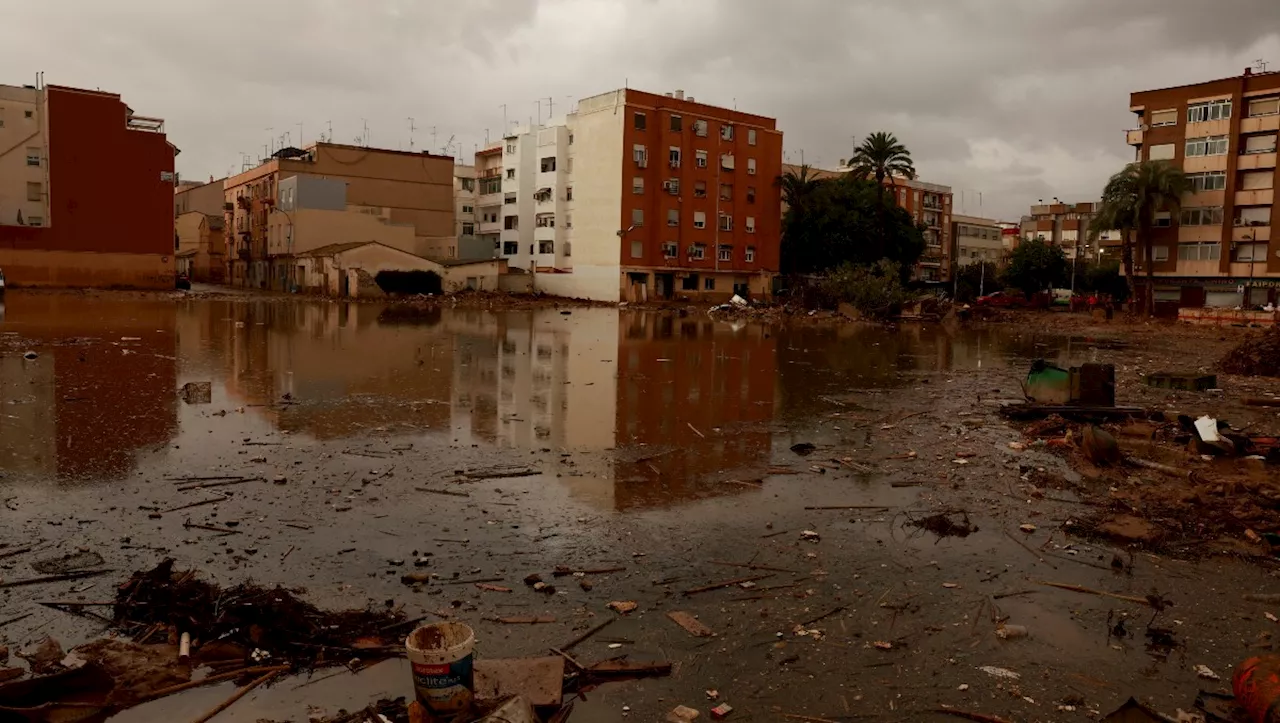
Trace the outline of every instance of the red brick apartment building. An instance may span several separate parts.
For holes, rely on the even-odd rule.
[[[170,288],[174,282],[173,170],[176,150],[166,139],[162,120],[135,115],[117,94],[49,85],[45,86],[0,86],[0,266],[10,284],[17,286]]]
[[[1178,302],[1182,306],[1236,306],[1246,302],[1255,305],[1280,300],[1280,244],[1274,233],[1280,219],[1274,197],[1277,178],[1277,134],[1280,129],[1280,72],[1258,73],[1247,68],[1242,75],[1197,84],[1132,93],[1130,109],[1139,118],[1139,126],[1127,132],[1127,142],[1135,148],[1135,160],[1167,160],[1179,166],[1190,178],[1194,189],[1182,199],[1180,213],[1163,212],[1155,222],[1153,256],[1156,301]]]

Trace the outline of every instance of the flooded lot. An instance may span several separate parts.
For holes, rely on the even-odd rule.
[[[1272,634],[1262,607],[1241,608],[1241,592],[1269,591],[1269,570],[1219,557],[1191,563],[1071,539],[1062,530],[1083,509],[1067,486],[1080,478],[1053,455],[1009,448],[1021,436],[994,415],[996,401],[1018,398],[1029,360],[1131,362],[1143,353],[1113,339],[1056,335],[1050,329],[767,325],[669,313],[586,308],[490,312],[250,298],[169,300],[10,292],[0,326],[0,545],[32,551],[0,559],[0,578],[30,577],[32,561],[90,548],[121,578],[170,557],[227,586],[246,579],[298,588],[319,607],[403,606],[410,618],[440,611],[477,629],[479,657],[542,655],[605,619],[609,601],[634,600],[640,608],[574,650],[585,661],[628,654],[677,664],[672,677],[603,686],[578,704],[574,721],[659,720],[677,703],[707,709],[705,689],[718,689],[740,719],[777,720],[787,713],[846,720],[870,715],[924,721],[941,704],[1025,721],[1082,719],[1138,695],[1169,711],[1188,706],[1198,688],[1224,685],[1196,678],[1195,665],[1207,665],[1222,676]],[[216,721],[298,720],[413,691],[405,663],[392,661],[314,686],[301,676],[252,693]],[[117,579],[105,578],[0,590],[0,620],[32,612],[0,632],[15,648],[52,633],[68,647],[101,634],[104,625],[33,604],[40,600],[110,600]],[[226,685],[197,690],[126,711],[119,721],[191,719],[228,696]],[[1141,632],[1152,612],[1144,606],[1041,586],[1043,580],[1175,601],[1158,622],[1173,631],[1172,642],[1153,647]],[[558,567],[623,570],[561,580],[555,595],[534,594],[520,580]],[[939,536],[912,523],[947,510],[962,511],[977,529],[967,536]],[[402,584],[403,561],[429,552],[438,580],[415,589]],[[675,610],[696,614],[717,636],[695,639],[665,616]],[[1030,637],[1008,641],[993,634],[1000,619],[1029,628]],[[1032,470],[1064,486],[1037,496],[1026,492]],[[453,582],[485,578],[515,588],[507,595]],[[550,616],[554,623],[516,626],[496,621],[508,615]],[[685,595],[702,585],[746,577],[754,584]],[[247,478],[241,483],[198,488],[191,479]],[[1109,635],[1120,618],[1131,619],[1132,637]],[[982,666],[1016,670],[1019,680],[992,677]],[[1129,563],[1122,574],[1108,563],[1117,554]],[[805,457],[791,450],[802,442],[816,447]]]

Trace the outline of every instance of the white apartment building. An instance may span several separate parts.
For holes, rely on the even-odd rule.
[[[501,231],[503,227],[502,215],[504,202],[503,188],[503,156],[505,144],[501,142],[491,145],[476,153],[474,166],[477,185],[476,194],[476,202],[478,246],[486,249],[490,257],[500,256],[501,247]]]
[[[568,236],[571,225],[572,188],[570,184],[571,164],[569,153],[572,133],[566,121],[547,126],[527,126],[516,129],[502,143],[501,206],[498,256],[508,260],[510,267],[526,269],[531,272],[552,273],[571,271],[571,249]],[[491,208],[483,204],[489,199],[482,199],[482,209]]]
[[[477,217],[476,208],[478,192],[476,180],[476,169],[473,165],[455,164],[453,189],[455,209],[455,258],[466,259],[475,258],[479,241],[477,235]]]

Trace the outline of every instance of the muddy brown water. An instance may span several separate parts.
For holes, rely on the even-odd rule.
[[[1239,595],[1279,587],[1265,570],[1226,559],[1181,563],[1135,551],[1132,575],[1108,569],[1116,548],[1073,540],[1063,531],[1081,511],[1065,488],[1043,499],[1027,494],[1026,473],[1075,479],[1056,457],[1007,447],[1020,437],[993,414],[997,401],[1017,397],[1028,360],[1129,362],[1134,351],[1121,341],[1006,328],[779,326],[602,308],[408,311],[402,307],[268,299],[174,300],[9,292],[0,326],[0,553],[33,545],[34,551],[0,559],[2,578],[34,577],[33,563],[90,548],[124,576],[169,556],[225,585],[245,579],[297,587],[320,606],[402,605],[411,618],[442,610],[476,629],[478,658],[541,655],[606,619],[610,600],[635,600],[641,607],[573,650],[584,663],[621,655],[676,662],[671,678],[604,685],[578,704],[574,721],[659,720],[676,704],[709,709],[704,690],[716,688],[740,718],[775,720],[783,714],[923,720],[940,704],[1023,720],[1079,720],[1137,695],[1168,712],[1188,707],[1197,688],[1224,689],[1224,684],[1197,679],[1194,665],[1206,664],[1225,680],[1276,625]],[[216,721],[296,720],[413,692],[407,662],[390,661],[356,675],[291,679],[254,691]],[[17,648],[52,633],[68,647],[102,634],[102,625],[36,605],[35,600],[110,600],[114,577],[0,590],[0,619],[34,613],[0,630],[0,638]],[[194,719],[232,691],[217,685],[148,704],[116,716],[119,721]],[[1065,582],[1137,597],[1156,591],[1176,602],[1155,623],[1174,632],[1153,648],[1143,636],[1151,611],[1136,604],[1040,586],[1037,581]],[[965,537],[939,537],[914,523],[945,510],[963,510],[978,530]],[[698,615],[717,637],[695,639],[665,616],[676,609]],[[399,581],[427,553],[437,580],[415,591]],[[262,477],[257,481],[179,491],[179,477]],[[1006,641],[996,637],[991,605],[1030,636]],[[623,572],[552,579],[557,565],[583,570],[625,567]],[[555,595],[535,593],[520,581],[534,571],[556,585]],[[748,576],[754,583],[690,595],[682,591]],[[553,624],[511,625],[493,621],[506,616],[553,616]],[[464,581],[499,577],[512,593],[480,590]],[[524,468],[532,475],[486,479],[483,470]],[[210,399],[181,393],[185,384],[210,382]],[[1013,669],[1017,682],[992,677],[981,666]],[[227,536],[185,526],[186,522],[238,530]],[[789,449],[802,441],[818,448],[803,458]],[[1123,616],[1130,636],[1107,636]]]

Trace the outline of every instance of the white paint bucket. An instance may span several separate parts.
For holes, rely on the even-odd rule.
[[[432,713],[443,714],[456,713],[468,707],[472,700],[474,633],[470,627],[461,623],[447,622],[430,624],[417,628],[406,639],[407,654],[411,663],[416,695],[419,702]]]

